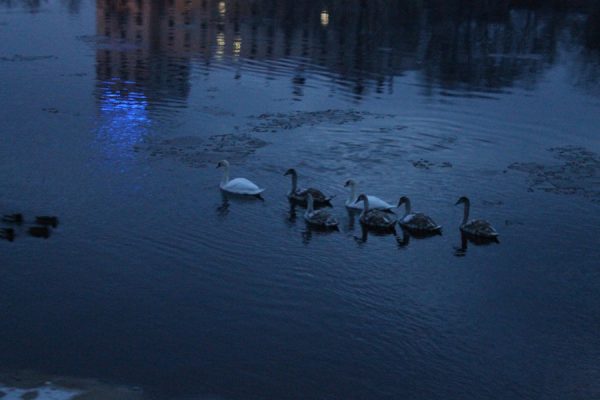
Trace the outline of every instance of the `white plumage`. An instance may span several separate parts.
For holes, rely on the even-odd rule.
[[[225,160],[221,160],[217,165],[217,168],[224,167],[224,171],[222,179],[220,184],[220,188],[225,191],[230,193],[244,195],[252,195],[257,196],[261,194],[264,190],[264,188],[261,188],[251,181],[245,178],[239,178],[229,179],[229,162]]]
[[[344,187],[350,187],[351,192],[349,197],[346,201],[345,204],[347,208],[362,210],[365,204],[364,202],[357,202],[357,183],[351,179],[346,181]],[[390,210],[396,207],[390,204],[383,200],[375,196],[367,195],[368,202],[371,209],[386,210]]]

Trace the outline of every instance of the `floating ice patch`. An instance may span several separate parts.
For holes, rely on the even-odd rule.
[[[157,141],[149,140],[144,144],[135,147],[135,152],[144,151],[148,152],[150,156],[159,159],[173,159],[193,167],[200,167],[224,159],[236,161],[243,159],[268,143],[262,140],[247,134],[225,134],[221,135],[215,135],[208,138],[204,138],[189,136],[179,137]]]
[[[540,190],[547,192],[565,194],[580,195],[600,203],[600,158],[597,154],[582,147],[570,146],[558,147],[549,149],[562,164],[547,165],[530,162],[526,163],[513,163],[508,168],[529,174],[529,191]]]
[[[33,388],[29,388],[25,389],[0,385],[0,399],[5,400],[69,400],[82,393],[81,391],[72,390],[48,386]]]
[[[421,158],[422,159],[414,160],[410,160],[410,161],[415,168],[422,169],[443,168],[452,168],[453,164],[447,161],[446,161],[438,163],[435,163],[425,159]]]
[[[304,126],[313,126],[325,123],[339,125],[361,121],[367,117],[380,119],[394,116],[390,114],[377,114],[352,110],[342,110],[328,109],[330,110],[306,112],[308,111],[299,111],[287,113],[264,114],[250,117],[258,120],[258,122],[250,124],[253,132],[276,132],[280,130],[286,130],[295,129]]]
[[[58,57],[50,55],[36,56],[27,56],[19,54],[16,54],[12,56],[0,56],[0,61],[7,62],[28,62],[42,60],[55,59]]]
[[[97,35],[83,35],[76,38],[82,41],[97,49],[105,50],[128,51],[134,50],[139,48],[140,46],[135,43],[129,42],[123,39],[115,39],[107,36]]]
[[[140,388],[114,385],[91,379],[77,378],[65,376],[56,376],[24,370],[22,371],[0,372],[0,400],[81,400],[85,399],[110,400],[143,400],[143,392]]]

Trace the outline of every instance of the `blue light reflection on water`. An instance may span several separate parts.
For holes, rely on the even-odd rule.
[[[99,124],[97,131],[97,139],[103,149],[107,158],[116,161],[132,158],[134,146],[140,142],[147,134],[152,123],[148,109],[148,100],[145,94],[136,89],[136,83],[132,81],[122,81],[116,78],[102,82],[99,89],[99,109],[100,113]]]

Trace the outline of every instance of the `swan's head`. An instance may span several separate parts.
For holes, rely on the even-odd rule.
[[[356,200],[355,203],[357,203],[361,201],[365,201],[365,202],[367,201],[367,197],[366,194],[360,194]]]
[[[345,182],[344,187],[354,187],[356,186],[356,182],[354,180],[350,179]]]
[[[293,168],[291,168],[287,170],[284,174],[284,176],[288,176],[289,175],[293,176],[297,176],[297,173],[295,169]]]
[[[397,207],[399,207],[403,204],[407,203],[409,201],[408,197],[404,196],[402,196],[399,200]]]
[[[461,203],[468,204],[469,204],[469,199],[465,196],[461,196],[455,204],[456,205],[463,204]]]
[[[229,162],[226,160],[222,160],[217,163],[217,168],[224,167],[229,167]]]

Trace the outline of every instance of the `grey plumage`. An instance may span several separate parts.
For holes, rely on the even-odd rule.
[[[325,209],[314,210],[314,200],[310,191],[307,195],[307,210],[305,211],[304,218],[307,223],[311,225],[316,227],[327,228],[337,228],[339,222]]]
[[[398,202],[398,208],[403,204],[405,205],[405,215],[399,219],[399,223],[402,227],[414,232],[426,234],[427,233],[435,233],[440,232],[442,227],[436,223],[431,217],[423,213],[415,213],[411,212],[411,203],[409,198],[403,195]]]
[[[377,230],[388,231],[395,231],[395,225],[397,221],[397,218],[395,214],[390,212],[377,209],[369,209],[369,202],[367,196],[364,194],[360,194],[355,202],[364,201],[364,207],[360,217],[360,222],[368,228]]]
[[[463,196],[454,204],[464,204],[464,213],[463,220],[460,226],[460,230],[467,235],[480,238],[493,240],[497,240],[499,234],[489,222],[483,219],[469,220],[470,201],[467,197]]]
[[[295,169],[291,168],[286,171],[285,176],[291,176],[292,182],[292,188],[288,195],[288,199],[301,205],[305,207],[307,206],[307,201],[309,193],[313,198],[314,206],[321,206],[330,205],[330,201],[332,197],[326,195],[318,189],[314,188],[309,188],[301,189],[297,187],[297,173]]]

